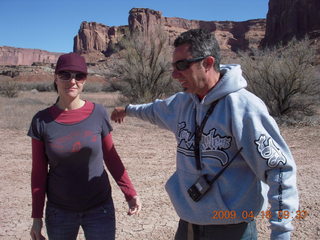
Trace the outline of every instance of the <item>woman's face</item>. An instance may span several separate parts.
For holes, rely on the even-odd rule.
[[[55,75],[55,80],[54,80],[56,84],[58,93],[60,97],[75,98],[79,96],[83,89],[83,87],[85,83],[87,75],[83,73],[70,71],[62,71],[56,74]]]

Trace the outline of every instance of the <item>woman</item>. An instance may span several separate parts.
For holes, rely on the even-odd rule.
[[[104,168],[104,162],[112,176],[124,194],[129,206],[128,214],[131,215],[139,213],[141,206],[140,200],[114,147],[111,134],[112,128],[109,122],[107,113],[103,106],[81,99],[80,95],[86,82],[87,72],[87,66],[84,58],[76,53],[70,53],[59,56],[55,71],[54,85],[58,93],[58,100],[54,105],[39,112],[33,118],[28,134],[32,139],[32,170],[31,177],[32,199],[32,211],[33,225],[30,233],[33,240],[44,239],[41,233],[44,202],[47,195],[46,214],[45,219],[47,232],[49,239],[64,239],[69,240],[76,239],[81,225],[87,240],[104,239],[111,240],[115,239],[115,213],[108,176]]]

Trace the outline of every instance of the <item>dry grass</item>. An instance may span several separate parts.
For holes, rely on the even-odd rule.
[[[55,92],[41,92],[25,91],[23,92],[19,92],[19,97],[15,98],[8,98],[0,95],[0,112],[1,116],[0,123],[0,128],[11,129],[27,129],[33,117],[36,112],[50,106],[56,101],[57,95]],[[100,103],[109,108],[114,107],[118,97],[118,93],[89,93],[85,92],[82,96],[85,99]]]

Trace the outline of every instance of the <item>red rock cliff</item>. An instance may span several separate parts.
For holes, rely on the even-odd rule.
[[[186,31],[193,28],[203,28],[215,33],[223,51],[230,51],[245,50],[251,48],[257,48],[264,37],[266,20],[262,19],[250,20],[241,22],[221,21],[206,21],[188,20],[180,18],[175,18],[163,17],[161,12],[149,9],[141,8],[134,8],[130,10],[128,21],[129,25],[120,27],[109,27],[101,24],[82,22],[78,35],[75,38],[74,51],[82,53],[95,52],[105,53],[110,48],[110,44],[117,43],[123,36],[128,28],[131,31],[139,30],[142,31],[150,31],[160,24],[168,32],[170,44],[182,32]]]
[[[267,16],[266,35],[263,41],[263,45],[272,46],[280,42],[286,42],[293,38],[291,37],[301,38],[308,34],[312,38],[320,38],[320,0],[269,0],[269,8]]]
[[[106,52],[110,44],[117,42],[123,37],[124,32],[128,27],[109,27],[105,25],[99,23],[93,22],[82,22],[78,34],[74,39],[74,51],[76,52],[87,53],[93,51]]]
[[[34,49],[29,49],[19,48],[9,47],[3,46],[5,47],[0,47],[0,65],[31,65],[35,62],[46,63],[55,63],[60,55],[62,54],[60,53],[55,53],[42,50]]]

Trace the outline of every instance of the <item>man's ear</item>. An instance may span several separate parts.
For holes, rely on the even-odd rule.
[[[212,67],[213,69],[213,66],[215,62],[215,61],[214,57],[210,56],[209,56],[203,61],[203,65],[206,70],[207,71],[211,69]]]

